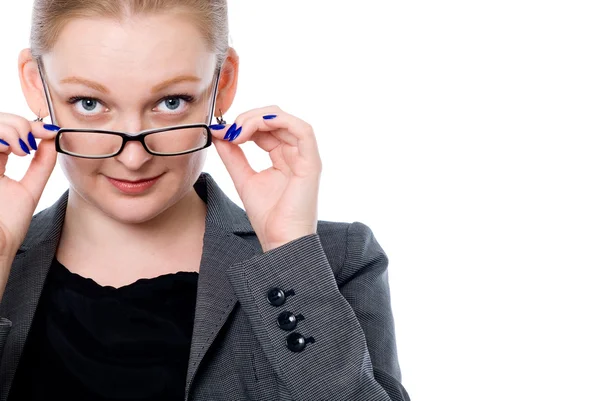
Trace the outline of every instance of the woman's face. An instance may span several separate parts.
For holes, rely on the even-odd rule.
[[[114,130],[135,133],[148,129],[182,124],[207,123],[217,57],[208,51],[207,44],[196,27],[184,17],[166,14],[160,15],[140,16],[119,21],[108,19],[76,19],[69,22],[61,32],[54,49],[43,57],[44,68],[58,126],[65,128],[82,128]],[[164,157],[149,155],[140,142],[128,142],[121,154],[111,158],[97,160],[74,157],[61,154],[59,160],[62,168],[76,194],[111,217],[124,222],[142,222],[151,219],[179,201],[191,190],[204,165],[206,150],[185,155]],[[135,181],[160,177],[152,187],[140,193],[134,194],[120,190],[111,179]]]

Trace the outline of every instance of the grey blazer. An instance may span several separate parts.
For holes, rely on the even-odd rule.
[[[203,173],[195,185],[196,192],[208,203],[202,260],[200,264],[193,336],[190,352],[185,392],[186,400],[261,401],[294,400],[298,401],[339,400],[363,401],[410,400],[401,383],[387,275],[388,259],[368,227],[360,223],[340,223],[319,221],[317,234],[303,237],[268,252],[263,252],[245,212],[225,195],[209,174]],[[25,240],[16,256],[0,306],[0,401],[6,401],[48,271],[57,248],[66,210],[68,191],[55,204],[34,216]],[[283,330],[276,321],[284,310],[305,316],[293,331]],[[289,350],[286,339],[293,332],[315,339],[300,352]],[[277,299],[266,296],[273,288],[287,293],[281,306],[275,306]]]

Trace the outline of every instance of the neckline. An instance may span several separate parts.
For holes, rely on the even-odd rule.
[[[54,256],[52,264],[52,270],[56,278],[63,283],[70,283],[78,286],[83,286],[83,289],[112,292],[124,292],[142,287],[153,287],[168,284],[174,281],[193,282],[197,282],[199,274],[198,272],[180,271],[172,273],[167,273],[151,278],[140,278],[131,283],[118,287],[107,285],[102,285],[90,278],[82,276],[77,273],[72,272]]]

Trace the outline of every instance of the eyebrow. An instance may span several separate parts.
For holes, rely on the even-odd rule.
[[[196,76],[190,75],[182,75],[184,76],[179,76],[165,81],[152,87],[150,92],[154,93],[158,92],[168,87],[177,83],[184,82],[199,82],[202,80]]]
[[[151,88],[151,92],[154,93],[158,92],[168,87],[177,83],[184,82],[199,82],[202,80],[196,76],[190,75],[185,75],[172,78],[162,82],[156,85]],[[103,85],[99,83],[89,80],[78,77],[69,77],[62,80],[61,79],[61,83],[81,84],[89,87],[102,93],[109,94],[109,90]]]
[[[62,80],[61,79],[61,83],[81,84],[89,87],[100,92],[107,94],[109,93],[108,89],[106,87],[99,83],[88,80],[78,77],[69,77]]]

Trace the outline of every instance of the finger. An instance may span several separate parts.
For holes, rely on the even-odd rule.
[[[312,126],[306,122],[298,118],[287,113],[283,113],[272,118],[262,118],[262,122],[270,130],[278,130],[274,132],[281,134],[281,139],[286,141],[289,144],[293,144],[294,140],[285,140],[289,137],[280,133],[284,132],[288,132],[295,137],[295,141],[299,151],[300,156],[309,160],[313,160],[320,159],[316,137]]]
[[[13,125],[19,133],[22,139],[27,139],[29,132],[32,132],[35,138],[46,139],[54,138],[59,128],[51,124],[47,124],[41,121],[29,121],[20,116],[12,114],[1,114],[2,121],[8,125]]]
[[[270,105],[272,106],[267,106],[253,109],[245,112],[239,115],[236,121],[244,121],[252,117],[260,115],[260,116],[269,115],[275,115],[283,113],[283,111],[280,107],[275,105]]]
[[[257,108],[241,114],[236,118],[235,124],[239,131],[234,135],[225,135],[225,139],[239,143],[243,143],[251,138],[256,131],[271,131],[266,124],[261,124],[260,118],[275,116],[279,114],[284,114],[283,110],[277,106],[266,106],[268,107]],[[284,140],[288,143],[294,146],[296,145],[296,140],[293,135],[282,132],[279,139]]]
[[[215,147],[227,170],[233,181],[238,193],[242,192],[244,183],[246,183],[256,172],[250,165],[245,155],[239,145],[234,144],[227,141],[221,141],[223,140],[214,142]]]
[[[29,154],[33,151],[37,150],[37,145],[36,138],[45,139],[50,139],[55,137],[58,129],[58,127],[47,125],[41,122],[30,122],[19,116],[8,114],[2,114],[2,118],[3,122],[0,126],[0,145],[5,145],[0,151],[7,152],[7,145],[13,153],[20,156],[24,156]]]
[[[257,116],[270,115],[268,114],[283,112],[278,106],[267,106],[269,107],[256,108],[243,113],[238,116],[233,124],[219,125],[211,125],[212,132],[217,139],[225,140],[229,140],[233,135],[236,129],[245,124],[245,122],[253,117]],[[248,128],[247,132],[254,131]],[[239,133],[236,135],[239,136]]]
[[[28,121],[24,118],[17,115],[11,114],[7,114],[3,113],[0,115],[3,124],[11,126],[17,131],[19,136],[23,139],[27,139],[27,136],[31,129]]]
[[[36,138],[43,140],[50,140],[54,142],[60,128],[51,124],[46,124],[42,122],[37,121],[30,123],[31,131],[28,135],[28,139],[27,143],[32,147],[36,142]]]
[[[270,133],[266,132],[256,132],[252,137],[252,141],[260,148],[265,151],[269,153],[273,162],[275,162],[273,151],[278,147],[282,145],[282,141],[281,141],[275,137]],[[218,152],[220,148],[218,144],[225,142],[226,143],[230,143],[229,141],[225,141],[222,139],[218,139],[220,140],[214,142]]]
[[[254,140],[254,135],[258,132],[267,132],[269,133],[281,142],[284,142],[292,146],[297,146],[297,138],[292,133],[282,130],[276,132],[277,128],[268,126],[265,122],[263,115],[257,115],[255,116],[249,116],[237,123],[238,128],[235,134],[225,139],[229,139],[230,142],[234,142],[238,144],[244,143],[248,141]]]
[[[282,141],[269,132],[262,132],[258,131],[252,136],[252,140],[258,147],[267,152],[271,152],[272,151],[282,144]]]
[[[271,114],[264,115],[260,114],[247,115],[247,120],[238,122],[242,125],[239,136],[233,138],[233,142],[240,144],[252,139],[253,136],[256,131],[269,132],[276,137],[289,145],[297,147],[301,157],[312,162],[320,162],[320,158],[316,138],[312,126],[300,119],[287,113],[280,111],[277,115]]]
[[[34,198],[37,203],[41,197],[43,191],[56,164],[57,156],[54,143],[51,139],[46,139],[41,141],[29,167],[21,181],[20,181],[23,186],[27,188]]]
[[[251,140],[256,143],[257,146],[263,150],[270,153],[274,150],[279,146],[281,146],[283,142],[276,137],[270,132],[264,132],[258,131],[253,134]],[[230,141],[223,139],[232,133],[237,127],[237,125],[233,124],[231,125],[227,125],[226,128],[222,128],[216,131],[222,131],[218,136],[213,134],[213,138],[217,139],[216,143],[225,141],[226,142]],[[231,128],[229,134],[226,132]],[[212,129],[213,133],[216,130]]]
[[[30,122],[31,131],[36,138],[43,139],[53,139],[56,137],[59,127],[55,126],[51,124],[47,124],[43,122],[39,122]]]
[[[212,125],[210,126],[213,139],[221,140],[221,141],[229,134],[234,130],[237,128],[237,124],[235,128],[231,129],[232,128],[234,124],[225,124],[223,125]]]
[[[30,149],[20,136],[18,131],[14,126],[6,124],[0,124],[0,138],[2,141],[4,152],[11,152],[19,156],[26,156],[31,153]]]

